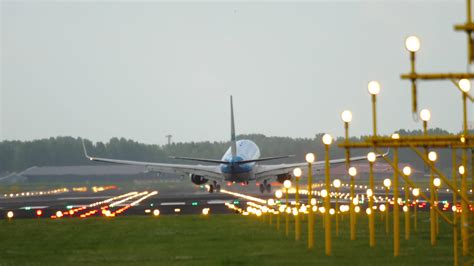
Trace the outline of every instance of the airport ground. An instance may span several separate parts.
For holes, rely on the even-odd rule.
[[[42,195],[7,196],[0,199],[0,265],[102,264],[129,264],[134,263],[158,265],[244,265],[267,264],[286,265],[290,264],[345,265],[430,265],[434,264],[445,265],[452,263],[452,229],[441,220],[438,246],[431,248],[429,244],[429,219],[427,210],[420,209],[418,220],[419,232],[411,234],[411,241],[405,241],[403,237],[404,219],[401,215],[401,257],[392,258],[392,236],[386,235],[381,213],[377,213],[377,246],[369,249],[367,217],[364,212],[358,214],[357,241],[349,241],[347,213],[342,215],[340,225],[340,236],[333,239],[333,256],[327,258],[324,254],[322,219],[320,213],[316,218],[316,248],[309,252],[306,247],[306,220],[302,224],[303,232],[301,241],[294,242],[293,219],[290,219],[290,237],[284,236],[284,220],[282,216],[280,233],[276,231],[276,215],[270,227],[268,218],[237,215],[225,206],[225,201],[246,208],[247,198],[223,193],[208,194],[203,188],[194,188],[180,193],[173,189],[168,189],[149,196],[153,190],[136,190],[137,194],[116,198],[131,192],[121,188],[95,192],[90,191],[84,192],[73,191]],[[266,199],[273,194],[260,194],[256,186],[247,187],[233,186],[231,190]],[[114,217],[106,217],[101,210],[110,210]],[[11,220],[5,218],[10,209],[15,213]],[[210,213],[204,217],[201,211],[209,207]],[[59,210],[64,215],[60,219],[54,218]],[[161,211],[159,216],[152,215],[155,210]],[[450,193],[439,197],[449,199]],[[41,216],[37,215],[37,210],[42,210]]]
[[[0,265],[85,265],[99,265],[110,264],[119,265],[136,263],[142,265],[326,265],[452,265],[452,253],[451,229],[444,223],[440,223],[439,241],[437,247],[429,247],[429,225],[427,213],[423,212],[419,218],[419,232],[411,234],[411,241],[404,240],[402,230],[401,255],[397,259],[392,256],[392,237],[385,234],[383,221],[377,217],[376,247],[370,248],[368,242],[368,229],[366,215],[359,215],[357,230],[357,240],[349,241],[348,230],[348,216],[341,220],[339,238],[333,237],[333,256],[327,257],[324,252],[322,220],[319,215],[316,219],[316,245],[313,251],[307,251],[305,229],[301,241],[294,241],[293,223],[290,227],[290,237],[285,236],[283,222],[280,232],[276,231],[275,220],[270,226],[268,219],[238,215],[203,215],[140,216],[118,217],[114,219],[103,217],[95,217],[88,219],[34,219],[0,220]],[[403,228],[403,218],[400,226]]]

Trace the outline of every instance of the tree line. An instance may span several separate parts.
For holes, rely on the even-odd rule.
[[[0,141],[0,174],[18,172],[33,166],[60,166],[97,164],[88,160],[84,157],[81,138],[67,137],[50,137],[52,138],[29,141]],[[180,156],[219,159],[229,146],[229,142],[222,141],[218,142],[194,142],[174,143],[167,145],[144,144],[133,140],[122,138],[112,138],[107,142],[94,142],[84,139],[89,154],[100,157],[167,163],[180,163],[180,161],[168,158],[171,156]],[[287,155],[295,155],[295,157],[268,162],[269,163],[283,163],[302,162],[306,153],[315,152],[318,160],[324,160],[324,147],[321,140],[323,134],[316,134],[314,138],[269,137],[261,134],[249,134],[247,135],[239,135],[236,139],[249,139],[253,141],[260,147],[261,157]],[[423,167],[423,162],[411,151],[407,149],[400,149],[400,161],[410,163],[418,167]],[[443,169],[451,166],[451,150],[444,149],[438,151],[438,165]],[[333,144],[331,148],[331,158],[345,158],[344,150]],[[399,135],[422,135],[421,130],[408,131],[404,130],[398,130]],[[446,135],[451,133],[438,128],[429,130],[429,134]],[[364,155],[368,150],[359,149],[351,151],[351,156]],[[351,137],[351,141],[360,141],[368,136]],[[342,142],[344,138],[335,138],[335,144]]]

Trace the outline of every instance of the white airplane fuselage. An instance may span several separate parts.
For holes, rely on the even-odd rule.
[[[220,169],[226,181],[235,182],[239,183],[242,182],[247,182],[255,179],[254,170],[256,164],[255,162],[240,164],[235,163],[244,160],[250,160],[259,159],[260,155],[260,151],[257,145],[253,141],[249,140],[240,140],[235,142],[237,147],[236,156],[232,156],[232,150],[230,146],[222,157],[222,161],[226,161],[230,164],[220,164]]]

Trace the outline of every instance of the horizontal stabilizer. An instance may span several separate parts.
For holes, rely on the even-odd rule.
[[[268,157],[256,159],[248,160],[244,160],[235,162],[235,163],[240,164],[252,163],[255,162],[266,161],[279,159],[288,158],[294,157],[296,155],[286,155],[286,156]]]
[[[175,159],[185,160],[192,161],[205,162],[209,163],[222,164],[229,164],[229,162],[227,161],[216,160],[210,159],[192,158],[188,157],[179,157],[171,156],[168,158]]]

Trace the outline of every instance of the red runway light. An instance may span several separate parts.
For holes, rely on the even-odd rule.
[[[42,209],[41,211],[40,209],[36,211],[36,215],[39,216],[43,215],[42,214]]]

